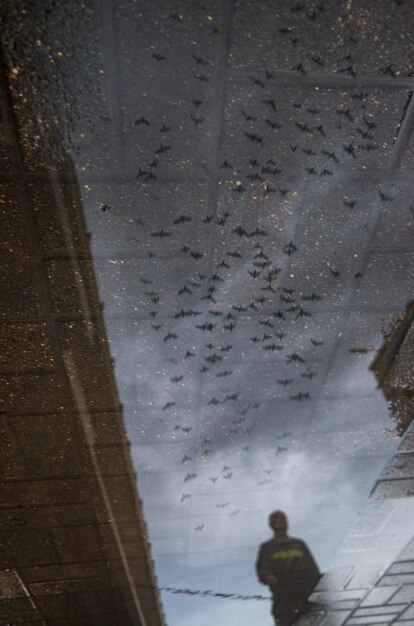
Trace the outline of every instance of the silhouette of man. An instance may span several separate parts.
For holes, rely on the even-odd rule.
[[[287,517],[283,511],[275,511],[269,515],[269,524],[274,533],[274,538],[260,545],[256,566],[257,575],[261,583],[268,585],[273,595],[273,605],[272,612],[277,626],[290,626],[294,624],[299,615],[310,611],[313,605],[306,600],[321,577],[319,569],[308,547],[301,539],[290,537],[287,532],[288,526]]]

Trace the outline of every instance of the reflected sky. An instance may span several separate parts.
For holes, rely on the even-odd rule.
[[[356,88],[352,81],[335,86],[274,81],[260,55],[248,51],[249,33],[236,47],[253,71],[231,81],[212,41],[210,19],[199,6],[197,40],[210,40],[206,47],[179,33],[189,14],[170,19],[167,10],[160,25],[137,13],[134,18],[151,33],[168,32],[168,45],[141,48],[140,92],[134,87],[123,118],[126,174],[108,182],[86,182],[81,188],[120,392],[160,586],[268,595],[268,590],[256,581],[253,568],[258,545],[268,537],[267,514],[276,507],[288,511],[292,534],[306,539],[323,571],[370,565],[380,567],[393,560],[411,535],[409,519],[413,506],[368,501],[375,481],[400,443],[384,397],[369,367],[384,340],[384,331],[412,294],[412,252],[413,218],[409,203],[411,181],[392,179],[392,172],[365,175],[364,170],[391,167],[396,132],[407,100],[407,89]],[[169,624],[228,623],[236,613],[243,624],[269,620],[267,603],[165,595],[163,599]],[[120,20],[121,46],[131,55],[129,28]],[[120,78],[129,90],[134,69],[130,59]],[[292,16],[292,6],[285,2],[286,19]],[[237,2],[238,16],[249,9]],[[180,60],[177,67],[169,55],[174,52]]]
[[[413,296],[413,268],[412,145],[403,117],[410,104],[406,23],[414,3],[380,2],[374,18],[371,3],[359,1],[323,7],[307,2],[258,3],[164,2],[155,9],[140,2],[119,2],[114,9],[109,36],[107,15],[90,12],[97,25],[97,58],[103,68],[86,96],[78,95],[80,116],[72,122],[68,145],[77,171],[116,375],[160,586],[268,595],[268,590],[255,580],[254,563],[259,544],[268,538],[267,513],[277,508],[288,512],[291,533],[305,539],[324,573],[346,568],[388,565],[412,536],[410,499],[370,500],[373,485],[401,443],[385,398],[370,367],[389,327]],[[168,623],[174,626],[233,623],[235,613],[240,624],[270,620],[267,603],[162,594]],[[378,48],[379,32],[388,43]],[[110,60],[111,45],[116,51],[116,61]]]

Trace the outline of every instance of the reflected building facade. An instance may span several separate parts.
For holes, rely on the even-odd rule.
[[[414,300],[407,304],[406,310],[395,318],[393,325],[384,333],[384,342],[371,365],[372,370],[377,378],[378,384],[390,406],[390,410],[397,424],[397,431],[402,436],[409,427],[414,418]]]
[[[34,171],[27,167],[8,85],[12,77],[0,63],[0,95],[2,144],[0,192],[2,235],[1,262],[2,297],[0,327],[1,360],[0,371],[1,398],[0,402],[1,466],[0,511],[1,542],[0,557],[0,621],[5,624],[96,625],[165,626],[139,493],[113,368],[89,246],[76,175],[70,158],[63,155],[59,170]]]

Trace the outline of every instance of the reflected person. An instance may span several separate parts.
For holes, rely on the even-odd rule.
[[[273,598],[273,607],[272,612],[277,626],[291,626],[301,614],[309,612],[313,606],[307,599],[321,577],[319,569],[310,551],[303,540],[288,536],[288,522],[287,517],[283,511],[275,511],[269,515],[269,525],[274,533],[274,537],[260,546],[256,563],[257,576],[262,583],[268,585],[272,592]]]

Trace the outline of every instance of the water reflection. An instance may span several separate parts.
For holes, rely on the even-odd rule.
[[[257,575],[259,580],[270,588],[273,595],[273,608],[272,612],[277,626],[290,626],[296,622],[299,616],[308,613],[316,608],[312,603],[308,602],[308,598],[319,581],[321,574],[317,565],[307,545],[301,540],[288,535],[288,519],[283,511],[275,511],[269,515],[269,525],[273,531],[275,537],[260,546],[256,566]]]
[[[397,432],[402,436],[413,420],[414,408],[413,400],[414,370],[412,363],[412,356],[414,328],[414,301],[410,301],[407,305],[405,310],[393,320],[393,324],[388,328],[384,328],[384,341],[370,367],[375,374],[380,388],[388,402],[391,413],[396,422]]]
[[[412,78],[400,75],[407,70],[410,2],[379,2],[376,16],[363,0],[348,3],[345,14],[306,3],[282,2],[275,13],[273,3],[201,2],[164,1],[155,20],[153,7],[140,2],[120,2],[116,9],[103,11],[92,3],[80,16],[69,2],[70,19],[83,25],[77,42],[77,27],[64,31],[58,7],[46,9],[43,22],[36,19],[36,9],[13,13],[6,39],[13,96],[25,143],[24,165],[34,206],[32,231],[38,233],[47,274],[42,289],[52,293],[53,314],[66,324],[62,344],[79,316],[79,275],[68,285],[68,259],[86,268],[90,246],[82,224],[67,251],[60,227],[63,209],[36,169],[58,167],[47,146],[42,152],[42,128],[59,128],[76,166],[93,257],[121,402],[168,621],[173,626],[239,622],[241,626],[269,619],[262,586],[255,578],[252,565],[266,530],[264,518],[273,505],[286,510],[295,533],[309,543],[325,575],[315,591],[317,601],[335,602],[337,624],[346,620],[413,536],[412,399],[399,408],[404,427],[397,431],[371,365],[383,342],[383,332],[412,298],[413,276],[412,150],[410,127]],[[101,407],[100,378],[92,375],[91,361],[79,356],[94,389],[95,410]],[[44,116],[45,102],[28,77],[40,74],[54,111]],[[83,83],[68,103],[55,85],[75,93],[74,75]],[[65,202],[71,227],[77,224],[77,203]],[[404,429],[408,429],[396,463],[392,461]],[[88,60],[75,56],[88,42]],[[292,602],[301,604],[311,585]],[[374,47],[391,33],[388,46]],[[388,30],[390,9],[396,31]],[[56,49],[55,27],[63,44]],[[30,137],[36,137],[36,150],[30,148]],[[412,395],[412,378],[404,386]]]

